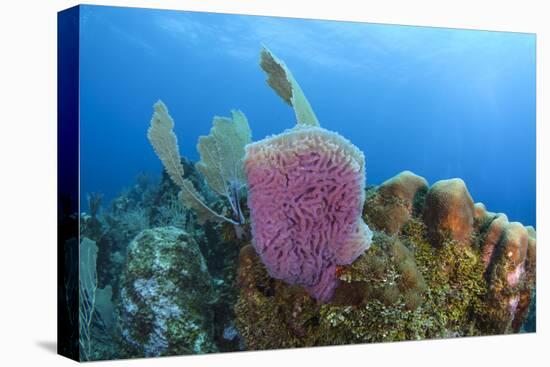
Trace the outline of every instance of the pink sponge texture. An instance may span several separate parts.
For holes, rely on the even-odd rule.
[[[365,174],[363,153],[342,136],[319,127],[298,127],[248,145],[246,149],[245,166],[249,187],[248,203],[252,224],[253,244],[271,276],[291,284],[303,285],[311,296],[322,302],[330,300],[338,283],[335,266],[350,264],[370,246],[372,233],[361,218],[364,199]]]

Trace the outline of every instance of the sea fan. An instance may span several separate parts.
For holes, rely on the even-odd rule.
[[[240,192],[247,184],[243,166],[243,161],[245,153],[245,146],[251,142],[251,132],[246,117],[241,111],[233,110],[231,119],[224,117],[214,117],[212,127],[208,136],[201,136],[197,146],[201,159],[195,167],[204,175],[209,187],[214,191],[228,200],[235,216],[240,223],[245,222],[240,205]]]
[[[232,219],[212,210],[190,180],[184,178],[184,170],[180,160],[180,155],[176,136],[173,131],[174,122],[165,105],[161,100],[154,105],[154,111],[150,127],[147,134],[149,140],[171,179],[180,188],[179,199],[196,213],[199,224],[208,221],[226,221],[236,225],[243,223],[244,219],[239,206],[239,192],[245,184],[242,162],[244,155],[244,145],[250,142],[250,131],[246,118],[241,111],[233,111],[233,120],[226,118],[215,117],[213,126],[209,136],[201,137],[198,147],[202,160],[197,164],[197,168],[204,174],[207,183],[213,191],[227,198],[237,219]]]
[[[304,125],[319,126],[318,120],[312,108],[299,85],[283,61],[279,59],[268,49],[264,46],[261,52],[260,59],[260,66],[268,75],[267,83],[285,102],[294,108],[297,124]]]

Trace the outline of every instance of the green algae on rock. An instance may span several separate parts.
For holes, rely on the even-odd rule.
[[[209,353],[218,351],[212,340],[211,322],[212,318],[209,305],[216,300],[213,282],[208,272],[205,261],[197,244],[192,237],[182,230],[174,227],[162,227],[143,231],[129,244],[127,261],[122,281],[121,300],[119,311],[122,334],[127,343],[135,348],[133,355],[154,356]]]

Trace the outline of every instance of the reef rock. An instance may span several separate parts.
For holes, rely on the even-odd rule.
[[[210,326],[212,322],[209,306],[216,298],[212,281],[207,269],[206,264],[197,244],[190,235],[174,226],[143,230],[129,245],[127,261],[123,276],[119,311],[122,334],[128,343],[144,356],[156,356],[216,352],[217,348],[212,341]]]
[[[489,290],[487,296],[487,302],[492,306],[489,310],[490,318],[488,327],[496,333],[509,333],[514,329],[519,330],[521,322],[513,320],[526,315],[517,313],[523,293],[522,310],[528,308],[531,289],[525,284],[531,280],[530,276],[526,276],[526,263],[529,239],[528,232],[522,224],[517,222],[505,223],[499,240],[495,247],[487,272],[487,278],[489,285]],[[518,326],[513,328],[513,323]],[[535,270],[530,267],[530,271]]]
[[[300,125],[281,134],[250,144],[246,147],[245,168],[249,185],[248,205],[250,209],[253,240],[253,245],[273,278],[280,279],[288,283],[304,286],[313,297],[322,302],[327,302],[331,297],[339,281],[335,275],[337,266],[351,263],[369,247],[372,234],[361,218],[364,200],[365,171],[363,153],[350,142],[336,133],[317,127]]]
[[[387,180],[378,187],[367,192],[367,197],[364,209],[364,217],[367,222],[373,225],[375,229],[391,234],[397,234],[401,229],[405,223],[409,221],[414,212],[419,210],[423,204],[423,200],[428,188],[428,184],[425,179],[409,171],[404,171]]]
[[[456,178],[455,179],[443,180],[436,182],[427,193],[423,217],[427,227],[430,243],[434,246],[441,246],[444,240],[448,238],[458,241],[465,242],[469,242],[473,230],[474,204],[463,180]]]

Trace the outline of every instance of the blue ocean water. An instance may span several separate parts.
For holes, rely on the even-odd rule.
[[[265,45],[287,64],[304,91],[323,127],[335,131],[348,138],[366,154],[367,184],[378,184],[404,170],[410,170],[426,178],[430,184],[442,179],[460,177],[465,181],[474,201],[484,203],[490,211],[507,213],[509,219],[532,225],[536,223],[535,66],[535,35],[528,34],[341,22],[108,7],[81,6],[80,56],[81,190],[82,210],[87,210],[86,195],[91,192],[103,193],[107,202],[123,189],[134,184],[136,175],[143,171],[157,177],[163,168],[146,137],[154,102],[162,98],[174,119],[181,153],[194,161],[198,159],[196,144],[199,136],[208,134],[213,115],[229,116],[231,109],[240,109],[247,115],[254,141],[294,126],[294,112],[265,84],[265,75],[258,65],[260,46]]]

